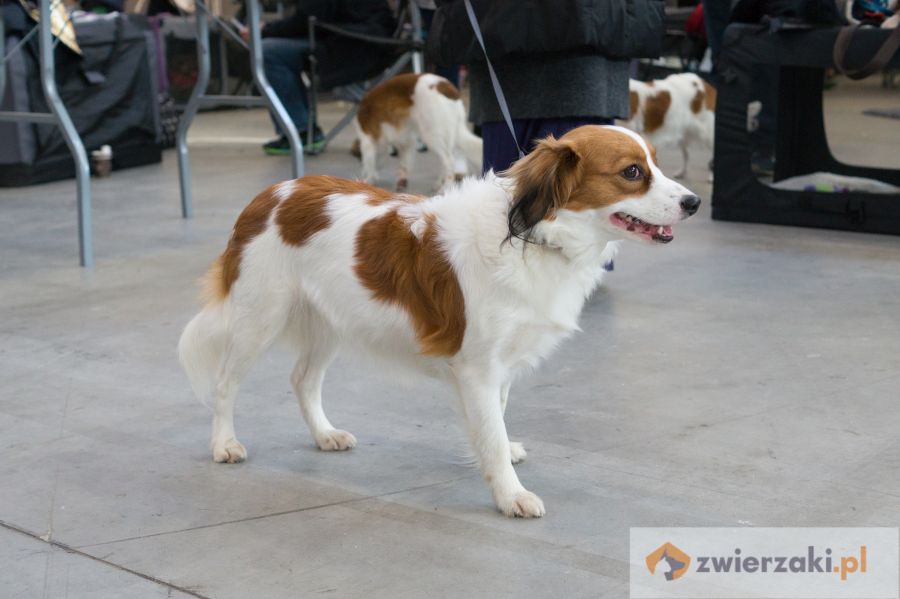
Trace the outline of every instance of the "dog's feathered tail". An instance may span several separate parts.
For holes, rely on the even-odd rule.
[[[457,120],[456,144],[458,149],[468,161],[480,167],[482,163],[483,153],[483,144],[482,139],[471,132],[468,128],[465,108],[461,100],[456,100]]]
[[[224,352],[227,338],[229,304],[223,281],[222,262],[220,258],[212,266],[204,279],[204,296],[207,301],[203,308],[187,325],[181,335],[178,345],[179,360],[190,382],[192,388],[200,401],[208,406],[207,398],[211,395]]]
[[[457,146],[468,161],[479,166],[482,164],[483,152],[483,143],[481,138],[473,134],[467,127],[464,118],[460,123],[459,130],[457,136]]]

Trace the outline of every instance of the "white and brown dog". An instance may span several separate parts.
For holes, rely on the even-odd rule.
[[[673,177],[680,178],[686,176],[689,156],[688,147],[695,144],[713,151],[716,89],[692,72],[671,75],[664,79],[645,82],[630,80],[630,118],[623,125],[641,134],[657,147],[677,147],[682,150],[683,166]]]
[[[539,517],[546,512],[541,498],[523,488],[512,465],[526,456],[521,444],[509,442],[503,418],[511,383],[518,373],[534,367],[575,330],[585,300],[598,285],[620,239],[666,244],[673,239],[672,226],[697,211],[701,200],[682,185],[664,176],[656,164],[653,150],[640,136],[620,127],[583,126],[558,139],[547,138],[503,175],[471,178],[433,198],[399,195],[364,183],[315,175],[277,184],[260,193],[239,216],[226,249],[207,274],[209,301],[186,327],[179,342],[180,359],[199,397],[215,399],[211,449],[215,462],[241,462],[248,454],[234,433],[233,410],[240,381],[263,352],[280,337],[298,353],[291,379],[301,412],[320,450],[346,450],[357,444],[354,435],[333,426],[322,409],[323,376],[341,346],[352,346],[411,370],[452,381],[459,392],[462,417],[481,468],[499,509],[508,516]]]
[[[373,184],[377,175],[377,157],[380,150],[392,145],[397,149],[399,156],[396,183],[397,191],[404,191],[407,187],[409,174],[413,166],[417,135],[440,160],[441,171],[438,183],[439,188],[466,174],[468,161],[480,168],[482,161],[482,140],[468,130],[465,109],[458,89],[445,78],[432,74],[405,73],[394,77],[372,88],[362,99],[354,123],[363,165],[362,180]]]

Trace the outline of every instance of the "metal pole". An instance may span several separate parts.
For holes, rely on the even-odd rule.
[[[248,18],[249,31],[250,35],[249,45],[251,57],[251,68],[256,85],[262,95],[266,100],[268,105],[280,127],[289,140],[291,148],[292,170],[294,178],[302,177],[304,173],[303,148],[296,128],[265,76],[260,25],[260,10],[258,0],[247,0]]]
[[[318,70],[317,49],[316,26],[317,18],[313,15],[308,17],[309,69],[309,76],[310,84],[308,92],[308,103],[307,146],[312,153],[315,131],[315,123],[317,122],[318,102]]]
[[[4,98],[6,66],[5,61],[5,35],[4,14],[2,5],[0,5],[0,103],[1,105]]]
[[[183,218],[189,218],[193,217],[193,207],[191,191],[191,177],[186,136],[199,107],[201,97],[206,91],[209,82],[210,66],[209,30],[207,16],[207,8],[203,0],[197,0],[195,15],[197,34],[198,73],[197,81],[183,113],[180,119],[176,133],[176,144],[178,159],[180,188]]]
[[[93,265],[90,177],[89,165],[86,152],[80,137],[68,113],[59,96],[55,80],[55,70],[51,26],[50,0],[40,0],[39,38],[41,79],[45,99],[51,111],[55,116],[63,136],[73,156],[76,171],[77,185],[79,256],[81,266],[89,267]]]
[[[218,44],[217,48],[219,65],[219,86],[220,94],[225,95],[228,93],[228,72],[227,51],[225,35],[226,35],[223,31],[226,25],[219,23],[218,32]]]
[[[422,25],[421,14],[418,6],[415,0],[410,0],[409,2],[412,31],[413,40],[421,42],[423,38],[422,31]],[[422,50],[417,49],[412,51],[412,66],[414,72],[420,74],[424,72],[424,60]]]

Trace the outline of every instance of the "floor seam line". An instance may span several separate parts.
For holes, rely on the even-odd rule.
[[[207,596],[156,577],[113,562],[103,558],[82,551],[77,548],[53,539],[43,539],[40,535],[4,521],[0,520],[0,526],[10,531],[20,534],[69,553],[77,555],[133,575],[156,584],[199,599],[212,599]]]
[[[79,549],[87,549],[120,543],[201,530],[245,522],[251,522],[276,517],[356,503],[429,488],[443,484],[452,483],[475,475],[471,474],[466,476],[398,490],[379,494],[357,497],[325,504],[310,506],[244,518],[213,523],[182,529],[155,533],[78,546]]]

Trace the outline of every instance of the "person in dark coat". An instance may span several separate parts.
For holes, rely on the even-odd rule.
[[[550,134],[559,137],[571,129],[584,124],[608,124],[615,118],[629,117],[628,70],[630,58],[657,56],[662,48],[664,25],[663,0],[472,0],[489,55],[508,103],[518,144],[527,153],[536,141]],[[441,65],[460,63],[468,64],[470,73],[470,119],[480,127],[484,143],[483,166],[485,172],[506,170],[518,157],[516,145],[503,118],[490,78],[482,50],[477,44],[462,0],[437,0],[438,7],[427,42],[428,58]]]
[[[265,74],[299,132],[301,139],[305,142],[309,125],[314,127],[314,145],[321,144],[322,133],[317,125],[308,123],[309,113],[307,91],[301,77],[309,53],[308,18],[314,16],[321,21],[337,25],[356,32],[380,36],[391,36],[394,25],[394,18],[387,0],[299,0],[293,14],[286,18],[264,24],[262,30],[263,41],[262,45]],[[372,50],[352,40],[333,38],[323,31],[317,38],[317,45],[321,42],[320,76],[323,88],[328,89],[336,84],[353,81],[355,76],[364,77],[366,72],[366,55]],[[290,152],[289,142],[273,117],[273,123],[279,136],[263,146],[268,154],[286,154]]]

